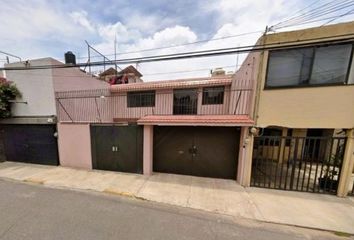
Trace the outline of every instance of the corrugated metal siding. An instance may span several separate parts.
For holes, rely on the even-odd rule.
[[[207,115],[223,115],[228,114],[229,109],[230,93],[230,86],[225,86],[225,90],[224,95],[223,104],[219,104],[205,105],[202,104],[202,99],[203,91],[201,88],[198,94],[198,114]]]
[[[156,92],[155,112],[156,115],[172,115],[173,113],[173,90],[162,90]]]
[[[258,66],[259,57],[259,53],[250,53],[247,57],[240,68],[235,75],[234,79],[232,81],[231,88],[231,92],[229,110],[229,114],[251,114],[252,106],[252,100],[254,88],[255,84],[254,84],[256,77]]]

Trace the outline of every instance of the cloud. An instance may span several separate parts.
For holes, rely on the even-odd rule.
[[[84,40],[88,40],[94,47],[103,53],[109,55],[114,53],[114,40],[117,36],[118,58],[128,58],[144,56],[241,46],[254,44],[261,33],[253,34],[230,38],[229,36],[261,30],[287,17],[307,5],[307,1],[265,0],[260,1],[248,0],[209,0],[185,2],[175,1],[167,5],[162,0],[156,1],[143,0],[138,3],[125,1],[113,0],[90,2],[85,0],[73,1],[55,1],[41,0],[31,1],[19,0],[15,1],[3,0],[0,10],[0,31],[1,35],[0,49],[19,55],[25,59],[50,56],[61,59],[64,52],[70,50],[82,57],[88,55]],[[174,79],[182,77],[205,76],[209,74],[208,70],[193,72],[187,72],[194,69],[211,69],[216,67],[229,66],[226,70],[235,70],[237,59],[240,64],[246,54],[238,56],[231,55],[209,58],[200,58],[174,61],[139,64],[139,70],[145,75],[144,80]],[[121,53],[190,43],[206,39],[214,40],[201,43],[143,52],[126,54]],[[149,75],[154,73],[184,71],[186,73]],[[79,59],[84,63],[88,59]],[[96,62],[103,58],[95,58]],[[349,20],[348,17],[341,20]]]
[[[91,32],[95,32],[95,29],[91,22],[89,21],[87,17],[88,13],[86,11],[80,10],[82,11],[76,11],[72,12],[69,14],[74,21],[74,23],[80,24],[82,26]]]

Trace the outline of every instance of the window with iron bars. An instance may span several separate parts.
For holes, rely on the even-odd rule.
[[[202,104],[205,105],[219,104],[223,104],[224,96],[224,87],[222,86],[218,86],[220,87],[209,87],[203,88],[203,93]]]
[[[131,108],[134,107],[154,107],[155,105],[155,91],[142,91],[140,92],[128,92],[127,95],[127,107]]]

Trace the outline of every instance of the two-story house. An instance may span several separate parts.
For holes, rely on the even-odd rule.
[[[188,175],[242,180],[246,156],[250,151],[247,144],[248,127],[253,125],[253,120],[249,117],[252,110],[252,101],[253,89],[252,74],[254,74],[254,59],[249,57],[247,71],[242,71],[235,74],[223,75],[201,78],[112,85],[109,91],[56,92],[56,96],[61,105],[58,112],[59,148],[61,165],[65,166],[139,173],[143,173],[149,175],[153,172],[159,172]]]
[[[295,31],[278,33],[266,34],[258,40],[257,45],[265,48],[256,53],[259,70],[257,74],[257,88],[255,96],[254,114],[255,126],[259,128],[258,135],[254,140],[253,168],[245,170],[250,174],[247,185],[270,188],[312,192],[331,192],[343,196],[354,187],[351,176],[354,166],[353,146],[354,110],[354,71],[353,60],[354,22],[350,22]]]

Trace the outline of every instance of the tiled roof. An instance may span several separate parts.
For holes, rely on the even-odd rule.
[[[125,84],[113,85],[111,87],[111,92],[119,92],[139,90],[165,89],[177,88],[200,87],[204,86],[227,85],[231,85],[233,75],[224,75],[226,76],[214,77],[201,78],[181,79],[177,80],[157,81],[138,83]]]
[[[191,126],[252,126],[255,122],[246,115],[148,115],[150,116],[145,116],[141,118],[136,122],[141,125],[170,125]]]

